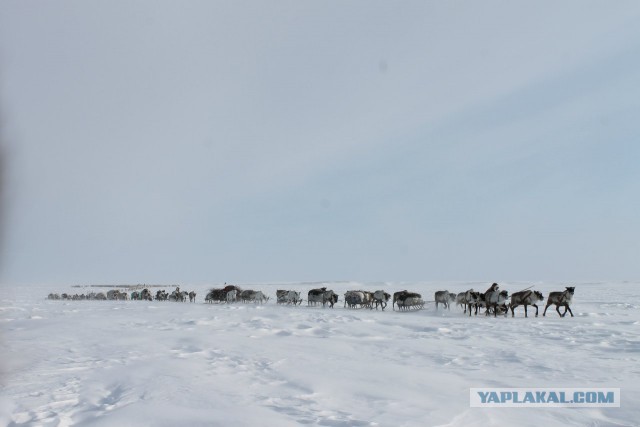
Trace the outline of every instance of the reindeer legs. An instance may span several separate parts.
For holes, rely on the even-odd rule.
[[[565,303],[564,305],[565,309],[564,314],[562,316],[563,318],[566,314],[568,310],[571,315],[571,317],[575,317],[574,316],[568,304]]]

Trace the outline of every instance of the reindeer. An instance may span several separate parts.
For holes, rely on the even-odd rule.
[[[573,295],[574,295],[575,287],[566,287],[566,290],[561,292],[551,292],[548,297],[543,316],[545,316],[548,308],[551,304],[556,304],[556,310],[561,317],[565,317],[568,310],[572,317],[574,317],[569,305],[572,301]],[[565,307],[565,311],[561,314],[559,309],[560,305]]]
[[[399,303],[401,299],[404,299],[404,296],[409,292],[406,290],[402,290],[404,291],[399,291],[394,293],[393,295],[392,304],[392,310],[396,311],[395,310],[395,305],[398,304],[398,308],[400,308],[400,307]]]
[[[438,307],[439,302],[440,303],[444,305],[444,307],[450,310],[450,304],[456,300],[456,294],[448,292],[449,291],[436,291],[434,296],[436,308],[437,311]]]
[[[388,300],[390,299],[391,295],[387,293],[382,290],[378,290],[373,293],[373,302],[374,300],[376,311],[378,307],[379,304],[382,308],[382,312],[386,308]]]
[[[514,317],[514,309],[518,306],[523,304],[525,312],[525,317],[528,317],[527,312],[527,306],[530,305],[536,308],[536,312],[535,316],[538,317],[538,307],[536,303],[544,300],[542,293],[538,291],[526,290],[524,291],[516,292],[511,295],[511,301],[509,305],[510,309],[512,313],[512,317]]]
[[[261,291],[256,291],[254,295],[253,296],[252,302],[256,303],[261,304],[268,302],[269,298],[268,296],[264,295],[265,294]]]
[[[220,290],[212,289],[206,294],[205,299],[205,303],[211,303],[216,299],[218,292],[222,291]]]
[[[323,308],[328,304],[332,309],[335,303],[337,303],[338,299],[338,295],[332,290],[327,290],[326,287],[317,289],[313,289],[308,292],[308,305],[316,305],[322,302]]]
[[[459,293],[456,298],[456,304],[464,306],[464,311],[465,315],[469,310],[469,316],[471,316],[472,306],[476,306],[475,314],[477,315],[477,309],[478,311],[477,303],[479,298],[479,294],[472,289],[468,290],[469,291]]]
[[[181,302],[185,302],[188,296],[188,292],[176,290],[171,293],[167,298],[171,301]]]
[[[234,288],[226,292],[225,299],[226,303],[230,304],[231,303],[237,302],[238,291]]]
[[[151,301],[153,300],[152,295],[149,289],[148,288],[144,288],[140,293],[139,295],[139,299],[142,300]]]
[[[285,304],[289,305],[291,304],[296,305],[301,304],[302,300],[300,297],[300,292],[291,290],[277,290],[276,292],[277,300],[277,304]]]
[[[239,296],[240,300],[244,303],[257,303],[261,304],[267,302],[269,298],[267,298],[262,291],[246,290],[241,292]]]
[[[119,299],[120,291],[118,290],[109,290],[106,294],[107,299],[110,300],[114,300]]]
[[[459,306],[463,306],[465,315],[466,313],[466,301],[465,303],[466,292],[461,292],[456,295],[456,307]]]

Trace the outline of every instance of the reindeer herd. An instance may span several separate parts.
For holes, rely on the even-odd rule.
[[[443,304],[444,307],[450,309],[451,303],[455,302],[457,306],[463,306],[465,315],[467,310],[470,317],[473,310],[476,316],[479,309],[485,309],[485,315],[493,314],[495,318],[499,314],[507,315],[510,309],[513,318],[515,315],[515,307],[524,306],[525,317],[528,317],[528,306],[535,307],[536,311],[535,316],[538,316],[538,307],[537,303],[544,301],[544,297],[541,292],[529,289],[513,293],[510,298],[507,291],[500,291],[498,283],[493,283],[489,289],[484,293],[476,292],[472,289],[457,294],[446,291],[439,291],[435,293],[436,311],[439,304]],[[566,287],[564,291],[556,292],[551,292],[548,297],[543,314],[544,317],[548,308],[552,305],[556,305],[556,310],[561,317],[566,316],[567,310],[573,318],[573,314],[570,307],[575,290],[575,287]],[[564,307],[564,312],[560,313],[560,307]]]
[[[513,293],[510,297],[506,290],[500,290],[498,283],[493,283],[483,294],[472,289],[457,294],[445,290],[435,292],[434,296],[435,310],[441,305],[449,311],[452,304],[463,307],[464,313],[470,316],[484,310],[485,315],[502,315],[507,316],[509,311],[515,317],[515,309],[520,306],[524,307],[525,317],[528,317],[528,306],[535,307],[536,311],[535,316],[538,316],[538,304],[545,300],[541,292],[529,289]],[[397,292],[392,295],[382,290],[373,291],[349,290],[344,295],[344,307],[353,309],[358,308],[380,309],[384,311],[389,300],[392,299],[392,310],[407,311],[423,309],[426,303],[422,298],[421,294],[405,290]],[[170,293],[159,289],[154,296],[148,288],[134,291],[129,294],[120,290],[85,294],[48,294],[48,300],[134,300],[159,301],[196,302],[196,292],[181,291],[179,287]],[[226,285],[222,288],[210,289],[205,298],[205,303],[216,304],[248,303],[263,304],[271,299],[261,291],[243,290],[239,286]],[[564,317],[568,311],[573,318],[570,306],[576,287],[566,287],[564,291],[552,292],[548,296],[543,314],[544,317],[548,308],[554,304],[560,317]],[[333,307],[338,301],[338,294],[324,287],[307,291],[307,306]],[[301,305],[303,301],[300,292],[292,290],[276,290],[276,301],[277,305]],[[559,311],[562,306],[565,312]]]
[[[158,290],[154,296],[148,288],[143,289],[140,291],[134,291],[129,294],[120,290],[110,290],[106,292],[93,292],[86,294],[75,294],[73,295],[65,293],[60,294],[54,293],[49,294],[47,299],[52,300],[120,300],[159,301],[176,301],[183,302],[188,299],[191,302],[196,302],[196,291],[187,292],[181,291],[178,286],[176,290],[169,293],[164,290]]]

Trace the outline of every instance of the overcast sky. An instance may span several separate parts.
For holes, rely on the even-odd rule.
[[[481,1],[356,1],[342,2],[270,1],[83,1],[33,2],[0,0],[0,91],[2,135],[8,160],[2,281],[9,284],[192,283],[333,280],[639,280],[640,276],[640,1]]]

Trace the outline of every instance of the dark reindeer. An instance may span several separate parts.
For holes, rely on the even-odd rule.
[[[572,301],[573,295],[574,295],[575,287],[566,287],[566,290],[561,292],[551,292],[548,297],[543,316],[545,316],[547,310],[550,305],[555,304],[556,306],[556,310],[561,317],[565,317],[568,310],[572,317],[574,317],[569,305]],[[565,311],[561,315],[559,307],[564,305]]]

